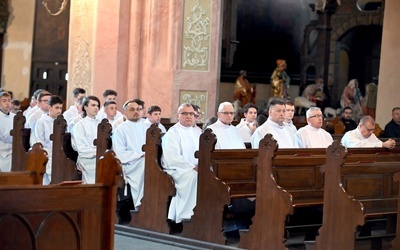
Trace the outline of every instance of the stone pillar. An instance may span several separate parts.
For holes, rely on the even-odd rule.
[[[385,0],[385,8],[383,26],[382,44],[379,79],[377,103],[376,121],[384,130],[384,126],[391,120],[391,111],[393,107],[400,106],[399,89],[400,72],[398,68],[400,64],[400,45],[400,34],[398,31],[398,25],[400,22],[400,16],[396,10],[400,9],[400,1],[394,0]]]
[[[118,93],[117,101],[120,107],[127,99],[140,98],[145,101],[147,107],[151,105],[159,105],[162,109],[162,116],[176,120],[176,109],[183,102],[191,102],[201,106],[203,112],[208,112],[213,116],[216,107],[217,85],[219,81],[222,0],[211,1],[201,0],[181,0],[173,1],[147,0],[113,1],[111,5],[108,1],[90,1],[78,0],[71,3],[69,75],[69,89],[79,86],[100,97],[102,92],[107,88],[115,89]]]

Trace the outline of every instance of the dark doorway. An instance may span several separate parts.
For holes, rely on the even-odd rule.
[[[32,67],[31,74],[30,95],[38,88],[45,89],[56,95],[60,95],[65,101],[67,95],[67,73],[69,25],[69,16],[70,6],[69,1],[61,0],[50,1],[36,0],[34,32],[32,55]],[[60,14],[60,8],[64,2],[68,2],[64,9]]]

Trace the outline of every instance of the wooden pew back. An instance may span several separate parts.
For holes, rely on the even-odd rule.
[[[105,168],[98,173],[104,173],[103,178],[97,178],[102,183],[83,185],[59,185],[41,186],[37,185],[9,186],[0,186],[0,246],[4,249],[102,249],[106,250],[114,248],[114,224],[116,193],[115,185],[121,177],[122,169],[112,152],[108,152],[100,162],[98,167]]]

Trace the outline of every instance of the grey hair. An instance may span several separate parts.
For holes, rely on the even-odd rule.
[[[178,112],[179,114],[181,110],[185,107],[189,107],[193,108],[191,104],[189,103],[185,103],[181,104],[178,108]]]
[[[224,107],[230,105],[233,107],[232,103],[228,102],[224,102],[220,103],[220,104],[218,108],[218,112],[222,112]]]
[[[322,110],[318,107],[310,107],[306,112],[306,118],[309,118],[311,115],[313,111],[317,111],[320,110],[318,111]]]
[[[375,121],[371,116],[367,115],[368,116],[364,116],[360,119],[359,124],[360,124],[364,125],[366,122],[370,122],[370,123],[375,125]]]

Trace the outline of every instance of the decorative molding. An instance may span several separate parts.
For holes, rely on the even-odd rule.
[[[210,29],[211,1],[205,1],[208,3],[201,5],[199,0],[194,1],[192,0],[185,0],[184,23],[184,30],[182,54],[182,69],[187,70],[207,71],[209,66],[210,40]]]
[[[84,32],[81,32],[81,34],[77,36],[77,41],[73,45],[77,48],[74,52],[73,61],[73,77],[72,75],[73,82],[74,87],[81,87],[85,89],[89,89],[89,85],[91,81],[91,42],[87,40]]]
[[[202,111],[202,117],[201,122],[205,123],[205,118],[208,117],[206,107],[207,109],[207,91],[201,91],[185,90],[181,90],[179,96],[180,104],[185,103],[195,104],[195,105],[199,106],[201,111]]]

